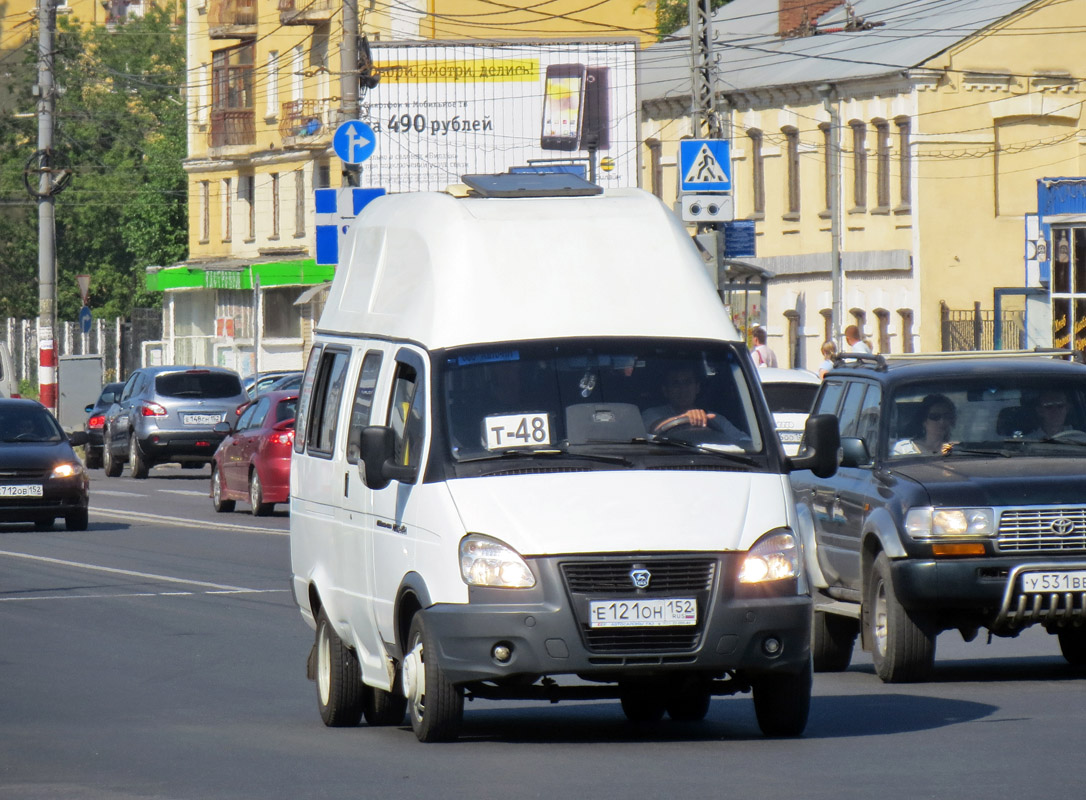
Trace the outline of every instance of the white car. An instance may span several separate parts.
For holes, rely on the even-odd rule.
[[[821,382],[817,375],[809,371],[800,369],[768,368],[757,369],[768,406],[773,414],[776,428],[787,455],[792,456],[797,454],[807,417]]]

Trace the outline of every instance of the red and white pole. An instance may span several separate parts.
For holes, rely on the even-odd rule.
[[[39,400],[44,406],[56,412],[57,408],[57,362],[55,344],[52,327],[41,326],[39,330],[39,366],[38,370]]]

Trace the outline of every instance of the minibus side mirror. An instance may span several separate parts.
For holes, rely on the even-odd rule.
[[[821,414],[808,417],[805,427],[803,451],[804,455],[791,457],[789,461],[791,470],[811,470],[817,477],[825,479],[833,476],[837,471],[840,455],[840,437],[838,420],[833,414]]]
[[[397,464],[394,459],[395,449],[395,434],[389,426],[367,426],[361,430],[359,445],[361,458],[360,463],[363,469],[362,478],[368,488],[376,490],[385,488],[391,480],[413,484],[417,477],[417,467]]]

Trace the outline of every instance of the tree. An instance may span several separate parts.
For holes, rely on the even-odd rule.
[[[182,164],[185,154],[185,110],[180,88],[186,83],[184,33],[167,10],[150,7],[144,17],[109,27],[80,28],[78,21],[59,20],[54,80],[58,88],[54,142],[58,160],[72,169],[71,184],[56,197],[57,322],[77,319],[80,301],[75,275],[91,274],[91,304],[99,316],[126,316],[131,308],[159,304],[160,296],[145,290],[145,267],[182,261],[187,252],[186,179]],[[0,311],[19,316],[37,315],[37,216],[22,184],[23,169],[36,148],[36,121],[0,112],[0,198],[6,212],[0,216],[0,279],[10,278],[34,291],[11,293],[5,288]],[[29,52],[20,78],[26,85],[14,87],[13,111],[34,108],[31,92],[34,52]]]
[[[683,27],[687,26],[689,21],[689,9],[687,0],[657,0],[657,29],[660,37],[664,37]],[[716,10],[732,0],[711,0],[711,9]]]

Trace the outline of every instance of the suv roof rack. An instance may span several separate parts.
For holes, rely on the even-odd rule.
[[[878,370],[886,370],[886,358],[882,355],[857,352],[844,352],[838,354],[834,357],[833,364],[834,368],[847,366],[856,367],[868,367]]]
[[[474,196],[500,198],[506,198],[572,196],[588,196],[602,194],[603,188],[579,176],[567,173],[503,173],[499,174],[474,174],[461,176],[461,180],[471,191]]]
[[[987,358],[996,359],[1033,357],[1048,358],[1062,358],[1086,364],[1086,352],[1064,348],[1047,348],[1037,347],[1031,350],[954,351],[921,353],[903,353],[887,354],[884,358],[894,361],[922,360],[969,359]]]

